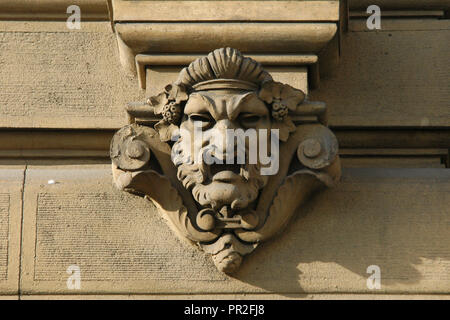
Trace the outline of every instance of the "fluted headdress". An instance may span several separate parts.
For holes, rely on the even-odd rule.
[[[251,58],[245,57],[237,50],[232,48],[223,48],[215,50],[204,57],[198,58],[180,72],[178,79],[175,83],[179,85],[183,85],[192,91],[210,90],[226,88],[248,90],[257,90],[263,82],[271,81],[272,77],[262,68],[261,64]]]

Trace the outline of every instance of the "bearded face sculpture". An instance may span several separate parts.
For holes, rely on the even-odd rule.
[[[115,184],[121,189],[144,196],[154,202],[178,236],[197,244],[206,252],[211,254],[218,269],[228,274],[238,270],[244,256],[253,251],[260,242],[270,239],[284,228],[300,205],[319,187],[335,185],[340,176],[340,169],[336,138],[324,124],[325,108],[323,104],[308,102],[302,91],[274,81],[258,62],[243,56],[238,50],[227,48],[214,50],[207,56],[196,60],[180,72],[178,79],[157,96],[150,97],[145,104],[128,107],[131,123],[117,132],[111,143],[111,154]]]
[[[253,92],[247,92],[240,90],[225,90],[221,89],[212,91],[200,91],[191,94],[189,100],[184,109],[184,118],[181,122],[180,129],[185,133],[173,146],[176,155],[173,160],[178,169],[178,177],[185,188],[191,190],[194,198],[201,206],[211,208],[220,212],[235,212],[249,207],[257,198],[260,190],[267,182],[267,176],[260,175],[260,162],[250,163],[244,159],[239,165],[237,157],[237,144],[233,146],[230,137],[234,139],[235,129],[255,129],[254,141],[247,141],[247,147],[243,146],[243,153],[248,159],[249,151],[248,144],[257,142],[261,138],[259,129],[270,130],[271,125],[267,107]],[[195,163],[189,163],[193,157]],[[227,132],[231,133],[227,138]]]

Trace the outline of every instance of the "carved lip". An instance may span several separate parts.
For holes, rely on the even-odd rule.
[[[210,174],[212,178],[212,181],[216,182],[233,182],[240,178],[240,171],[241,167],[242,166],[238,165],[218,164],[214,164],[210,166]]]
[[[240,175],[237,174],[232,171],[226,170],[224,171],[222,171],[216,174],[212,177],[212,181],[217,182],[232,182],[237,180],[240,179]]]

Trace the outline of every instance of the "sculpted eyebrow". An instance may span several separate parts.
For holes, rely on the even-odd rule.
[[[213,108],[213,103],[206,97],[200,94],[192,94],[189,99],[188,103],[186,105],[184,112],[185,114],[200,112],[210,112]]]
[[[249,93],[242,97],[236,102],[232,112],[232,116],[233,118],[237,116],[241,113],[251,113],[261,115],[267,114],[267,108],[263,102],[257,98],[256,94],[252,92],[253,93]]]

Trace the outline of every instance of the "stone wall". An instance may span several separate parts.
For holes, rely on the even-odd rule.
[[[318,87],[309,90],[311,99],[327,102],[329,110],[329,124],[339,140],[343,169],[342,181],[338,187],[320,191],[297,214],[294,222],[274,240],[264,244],[246,259],[240,271],[232,277],[218,272],[207,255],[176,238],[152,203],[140,197],[121,192],[114,188],[108,151],[110,140],[115,131],[127,123],[126,103],[141,100],[156,90],[158,68],[148,71],[147,92],[140,89],[136,78],[126,74],[119,63],[117,40],[109,20],[106,1],[80,1],[89,14],[81,30],[67,30],[65,23],[67,14],[49,11],[47,2],[28,10],[4,2],[0,3],[0,93],[0,292],[2,298],[63,297],[114,296],[120,297],[279,298],[331,298],[448,297],[450,290],[450,174],[449,168],[450,128],[450,84],[449,80],[450,28],[446,1],[394,1],[398,6],[387,7],[391,16],[382,19],[382,30],[368,31],[363,12],[368,1],[350,1],[350,18],[347,32],[342,36],[340,64],[320,79]],[[305,69],[270,67],[283,81],[304,83]],[[370,264],[381,268],[381,290],[370,290],[366,284]],[[81,290],[69,290],[67,268],[72,265],[81,267]],[[65,0],[58,4],[65,8]]]

